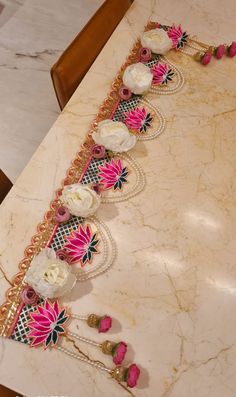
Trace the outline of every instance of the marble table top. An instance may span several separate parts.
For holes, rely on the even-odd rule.
[[[1,67],[0,84],[1,127],[0,132],[0,167],[12,182],[14,183],[38,146],[58,116],[60,111],[51,80],[50,71],[51,66],[55,63],[65,49],[101,5],[103,0],[16,0],[0,0],[0,63]]]
[[[135,392],[136,397],[235,397],[236,393],[236,269],[235,265],[236,249],[235,155],[236,89],[235,81],[236,61],[228,58],[203,67],[185,55],[174,54],[173,59],[182,68],[186,82],[182,91],[175,95],[152,98],[165,114],[168,127],[159,138],[151,142],[139,142],[132,153],[144,169],[147,181],[144,191],[130,200],[109,206],[101,205],[98,216],[109,226],[118,247],[118,257],[112,268],[105,274],[81,285],[71,305],[76,312],[106,312],[119,320],[120,326],[115,328],[112,337],[126,340],[132,347],[129,358],[141,366],[142,372],[140,383]],[[232,0],[221,2],[215,0],[192,2],[185,0],[160,1],[136,0],[121,22],[94,64],[18,179],[9,195],[0,207],[0,262],[8,278],[15,274],[24,250],[48,206],[66,171],[79,148],[100,105],[109,91],[111,83],[137,37],[149,19],[166,23],[181,23],[184,28],[204,41],[214,44],[235,40],[236,3]],[[127,392],[94,368],[67,357],[55,350],[31,349],[24,345],[10,340],[0,339],[0,383],[28,396],[107,397],[128,396]],[[0,280],[0,301],[4,301],[4,293],[9,286],[3,276]]]

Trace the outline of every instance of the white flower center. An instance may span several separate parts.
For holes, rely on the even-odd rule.
[[[167,77],[167,73],[163,75],[163,81],[165,81]]]
[[[89,250],[90,246],[89,242],[88,244],[85,244],[84,247],[85,252],[87,252]]]
[[[166,40],[165,36],[161,33],[163,32],[155,31],[151,31],[149,35],[148,35],[150,39],[155,40],[156,42],[161,44],[162,43]]]
[[[44,273],[43,277],[45,281],[52,285],[59,285],[59,286],[63,285],[67,277],[67,270],[64,264],[62,263],[51,263],[49,265]]]
[[[55,328],[57,324],[55,322],[50,324],[50,329],[53,330],[55,329],[53,328]]]

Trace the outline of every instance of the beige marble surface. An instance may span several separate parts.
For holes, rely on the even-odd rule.
[[[168,122],[166,132],[154,141],[138,144],[132,152],[146,172],[147,185],[144,191],[129,201],[112,205],[102,205],[98,214],[108,225],[117,243],[119,256],[112,269],[104,275],[79,286],[75,295],[81,299],[72,302],[73,312],[108,312],[120,322],[111,335],[115,339],[123,338],[133,347],[130,357],[143,368],[140,384],[135,393],[138,397],[236,397],[236,274],[235,265],[236,249],[235,156],[236,88],[234,83],[236,66],[235,58],[212,62],[206,69],[182,54],[172,56],[183,70],[186,81],[184,89],[176,95],[165,97],[150,97],[165,114]],[[235,39],[236,4],[230,0],[221,3],[215,0],[192,2],[181,0],[165,1],[135,0],[133,6],[120,24],[63,112],[39,147],[0,209],[1,228],[0,243],[1,263],[9,277],[15,273],[23,252],[66,170],[80,145],[99,106],[107,94],[112,80],[136,38],[149,18],[163,22],[181,22],[188,31],[197,34],[199,38],[217,43]],[[0,340],[0,382],[30,397],[55,395],[72,397],[129,396],[113,382],[95,369],[68,358],[56,351],[33,349],[9,340]],[[0,299],[2,300],[7,283],[0,279]]]
[[[60,113],[60,109],[57,102],[50,75],[50,69],[65,49],[100,6],[104,0],[0,0],[0,8],[3,7],[0,17],[0,104],[1,111],[0,144],[0,167],[14,183]]]

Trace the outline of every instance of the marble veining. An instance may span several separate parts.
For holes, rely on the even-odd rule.
[[[116,326],[110,337],[115,340],[124,339],[131,347],[130,357],[142,368],[141,382],[135,392],[136,397],[236,397],[236,350],[235,323],[236,272],[235,268],[236,242],[235,127],[236,117],[235,106],[236,88],[233,82],[236,65],[235,58],[215,61],[205,68],[184,55],[174,53],[170,57],[183,71],[187,82],[182,91],[172,96],[148,96],[166,114],[167,130],[157,139],[151,142],[138,142],[132,153],[145,171],[147,184],[142,193],[126,202],[100,206],[98,215],[108,226],[118,246],[118,259],[109,272],[87,283],[81,283],[71,297],[71,309],[79,315],[89,312],[108,313],[116,319]],[[236,7],[232,0],[221,3],[215,0],[193,2],[174,0],[170,3],[165,1],[135,1],[62,113],[46,136],[0,209],[0,259],[2,268],[8,279],[13,275],[27,245],[73,157],[79,148],[100,105],[108,93],[112,81],[148,18],[168,23],[181,23],[189,32],[197,34],[199,38],[216,43],[234,40]],[[14,341],[0,340],[0,382],[30,397],[58,395],[71,397],[84,396],[102,396],[116,397],[129,395],[103,374],[54,350],[30,349]],[[78,324],[73,326],[88,337],[95,338],[94,333]],[[3,276],[0,280],[0,296],[1,302],[8,284]],[[103,337],[98,334],[97,339],[102,341]]]

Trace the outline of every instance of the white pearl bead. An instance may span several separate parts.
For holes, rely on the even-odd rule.
[[[81,341],[92,345],[98,347],[100,347],[100,343],[94,342],[93,340],[83,337],[81,337],[81,336],[77,334],[72,332],[68,332],[67,335],[72,337],[73,338],[74,338]]]
[[[83,362],[85,362],[101,370],[111,373],[112,370],[104,366],[98,362],[96,361],[91,360],[81,355],[81,356],[65,348],[60,346],[56,346],[57,350],[62,352],[74,358]]]

